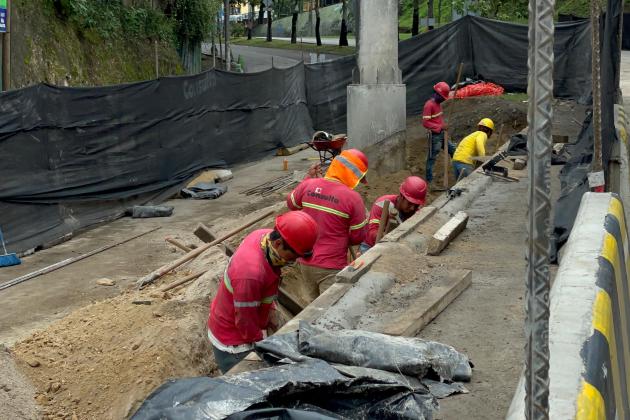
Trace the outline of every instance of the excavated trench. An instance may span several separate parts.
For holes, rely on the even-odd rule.
[[[130,287],[119,296],[84,307],[14,345],[11,352],[19,370],[34,386],[36,400],[45,418],[124,418],[132,414],[148,394],[169,378],[218,374],[206,333],[208,306],[227,259],[219,249],[215,248],[142,292]],[[410,300],[419,296],[441,278],[446,268],[427,264],[425,272],[417,268],[422,259],[413,247],[406,246],[374,265],[376,272],[397,272],[396,277],[389,279],[391,286],[384,294],[371,293],[362,312],[356,314],[351,327],[378,331],[394,319]],[[526,123],[525,105],[500,98],[473,98],[463,106],[458,105],[451,117],[451,126],[457,128],[452,137],[458,140],[473,130],[479,119],[490,115],[498,126],[504,123],[503,142],[509,134],[522,130]],[[380,178],[370,178],[370,185],[359,190],[368,206],[380,195],[395,192],[404,178],[412,174],[422,176],[427,148],[419,118],[408,118],[408,157],[406,170]],[[241,218],[253,218],[265,211],[261,207],[275,201],[273,208],[281,212],[286,191],[275,193],[275,200],[271,198],[252,203]],[[159,292],[161,287],[203,268],[210,271],[189,285],[179,287],[169,292]],[[220,235],[239,224],[241,220],[227,217],[211,226]],[[299,292],[291,287],[296,268],[288,268],[283,275],[283,285],[300,300]],[[181,232],[179,238],[185,243],[199,243],[190,232]],[[441,159],[436,166],[436,184],[441,182]],[[272,226],[272,217],[260,223],[257,227]],[[229,241],[234,246],[238,245],[244,233]],[[438,197],[436,193],[430,196],[429,202]],[[340,322],[331,318],[325,322]]]

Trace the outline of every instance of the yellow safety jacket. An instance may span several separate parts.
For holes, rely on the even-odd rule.
[[[475,164],[471,157],[478,156],[485,156],[485,144],[488,138],[486,133],[482,131],[476,131],[464,138],[458,145],[452,159],[459,162],[472,165]]]

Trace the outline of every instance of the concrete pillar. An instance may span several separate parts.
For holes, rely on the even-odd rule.
[[[406,88],[402,81],[401,71],[398,66],[398,0],[359,0],[359,35],[360,43],[357,61],[358,68],[354,78],[359,82],[347,87],[348,103],[347,121],[349,146],[363,150],[370,160],[370,172],[387,173],[403,169],[405,165],[406,121]]]

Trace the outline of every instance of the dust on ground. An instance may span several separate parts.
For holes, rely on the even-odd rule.
[[[498,149],[498,145],[505,143],[512,134],[520,132],[527,124],[527,104],[508,100],[501,97],[475,97],[448,101],[444,107],[444,114],[450,121],[451,142],[457,143],[466,136],[476,130],[478,122],[485,117],[491,118],[495,124],[496,131],[486,144],[487,154],[493,153]],[[406,177],[414,175],[426,178],[425,168],[428,149],[428,143],[426,137],[426,130],[422,125],[421,116],[407,118],[407,160],[405,169],[395,173],[379,177],[368,177],[369,185],[360,184],[357,190],[362,196],[369,209],[377,198],[386,194],[396,194],[399,186]],[[433,184],[435,189],[427,195],[427,203],[431,202],[441,195],[444,191],[437,191],[437,187],[442,187],[444,183],[444,169],[443,152],[437,157],[433,172],[434,176]],[[455,181],[451,168],[449,166],[449,186],[453,185]],[[503,130],[499,140],[499,133],[503,125]]]

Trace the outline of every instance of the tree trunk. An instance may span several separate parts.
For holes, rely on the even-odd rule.
[[[225,50],[226,70],[231,70],[231,61],[229,45],[230,33],[229,21],[230,13],[230,0],[224,0],[224,16],[225,46]]]
[[[315,28],[315,32],[316,42],[318,46],[321,46],[322,44],[320,32],[320,24],[321,22],[319,6],[320,8],[320,0],[315,0],[316,20]]]
[[[222,26],[221,22],[220,17],[221,16],[217,15],[217,29],[218,37],[219,53],[219,57],[220,57],[222,61],[224,59],[223,52],[222,34],[221,36],[222,29]]]
[[[267,11],[267,35],[266,40],[267,42],[271,42],[272,40],[272,11],[271,9]]]
[[[261,0],[259,9],[258,18],[258,24],[262,25],[264,22],[264,4]]]
[[[419,34],[419,0],[413,0],[413,11],[412,32],[412,36],[415,36]]]
[[[247,34],[247,39],[250,40],[252,39],[253,25],[253,10],[254,6],[252,1],[247,2],[248,8],[248,13]]]
[[[342,18],[341,25],[339,42],[339,46],[348,46],[347,32],[347,0],[343,0],[342,3]]]
[[[299,4],[297,0],[294,3],[294,8],[292,16],[291,37],[291,43],[296,45],[297,41],[297,30],[298,14],[299,10],[298,6]]]
[[[434,17],[433,8],[433,0],[428,0],[427,19],[428,22]],[[434,29],[433,25],[428,23],[428,31]]]

